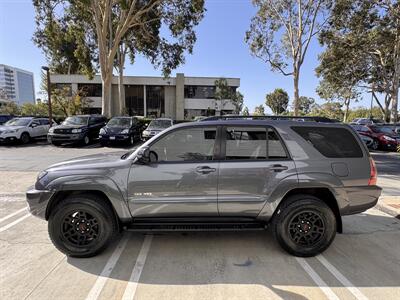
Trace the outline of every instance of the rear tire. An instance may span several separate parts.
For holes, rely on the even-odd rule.
[[[379,141],[375,139],[374,138],[372,145],[371,146],[372,150],[378,150],[379,146]]]
[[[64,199],[51,211],[48,222],[48,229],[50,238],[57,249],[69,256],[74,257],[92,257],[103,251],[114,237],[118,234],[118,224],[112,209],[103,199],[88,194],[73,196]]]
[[[272,221],[272,228],[274,235],[280,246],[290,254],[301,257],[310,257],[321,253],[328,248],[334,239],[337,228],[336,219],[333,212],[322,200],[310,195],[295,195],[288,198],[278,210]]]

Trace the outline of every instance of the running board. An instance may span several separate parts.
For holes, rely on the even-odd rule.
[[[247,231],[264,230],[267,228],[266,224],[258,223],[223,223],[219,222],[213,223],[174,223],[170,222],[156,223],[147,223],[143,222],[137,223],[134,222],[126,226],[125,230],[129,231],[142,232],[164,232],[173,231],[177,232],[200,231]]]

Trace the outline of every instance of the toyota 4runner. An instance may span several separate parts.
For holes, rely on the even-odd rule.
[[[334,239],[336,232],[342,232],[342,216],[362,212],[374,206],[382,190],[376,184],[377,176],[375,164],[357,133],[347,125],[338,123],[304,122],[285,120],[220,120],[193,122],[172,126],[139,147],[127,153],[101,154],[71,160],[53,165],[39,174],[35,185],[27,193],[27,199],[31,213],[48,221],[49,235],[55,246],[68,255],[78,257],[88,257],[100,253],[121,230],[150,231],[183,230],[252,230],[270,227],[279,244],[288,252],[297,256],[313,256],[327,249]]]

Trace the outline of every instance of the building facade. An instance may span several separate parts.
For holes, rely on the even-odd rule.
[[[125,106],[123,109],[128,115],[139,115],[149,117],[166,117],[178,120],[191,119],[197,116],[204,116],[225,114],[234,112],[235,107],[229,99],[223,100],[215,100],[215,82],[219,77],[186,77],[183,73],[179,73],[174,77],[167,78],[159,77],[147,77],[125,76],[123,82],[124,82],[123,95],[125,99]],[[101,77],[96,75],[91,81],[86,76],[80,75],[61,75],[53,74],[50,81],[59,88],[69,88],[72,94],[82,91],[88,100],[89,107],[88,112],[93,113],[101,113],[102,92]],[[118,110],[118,77],[114,76],[112,83],[112,105],[111,110],[114,116]],[[228,85],[235,91],[240,85],[240,78],[226,78]]]
[[[13,101],[19,105],[26,103],[35,103],[34,76],[32,72],[30,72],[2,64],[0,64],[0,98],[4,104],[9,101]]]

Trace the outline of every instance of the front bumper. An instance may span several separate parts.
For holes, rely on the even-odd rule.
[[[67,134],[62,134],[50,133],[52,134],[48,134],[47,138],[50,143],[54,142],[67,143],[72,143],[77,142],[83,140],[85,133]]]
[[[1,135],[0,138],[0,143],[14,142],[18,140],[20,139],[16,136],[8,135],[9,136],[3,135]]]
[[[51,198],[54,194],[54,192],[53,191],[45,190],[39,190],[35,189],[32,185],[32,187],[30,187],[26,193],[26,198],[28,205],[28,209],[31,214],[38,217],[42,219],[46,219],[46,211],[48,203]]]
[[[129,140],[130,136],[129,134],[118,134],[114,135],[99,135],[100,141],[105,142],[112,142],[121,141],[125,141]]]
[[[343,189],[346,191],[349,202],[349,205],[344,208],[341,212],[341,215],[348,215],[360,213],[366,210],[375,206],[382,192],[382,188],[378,186],[358,186],[354,187],[347,187]]]

